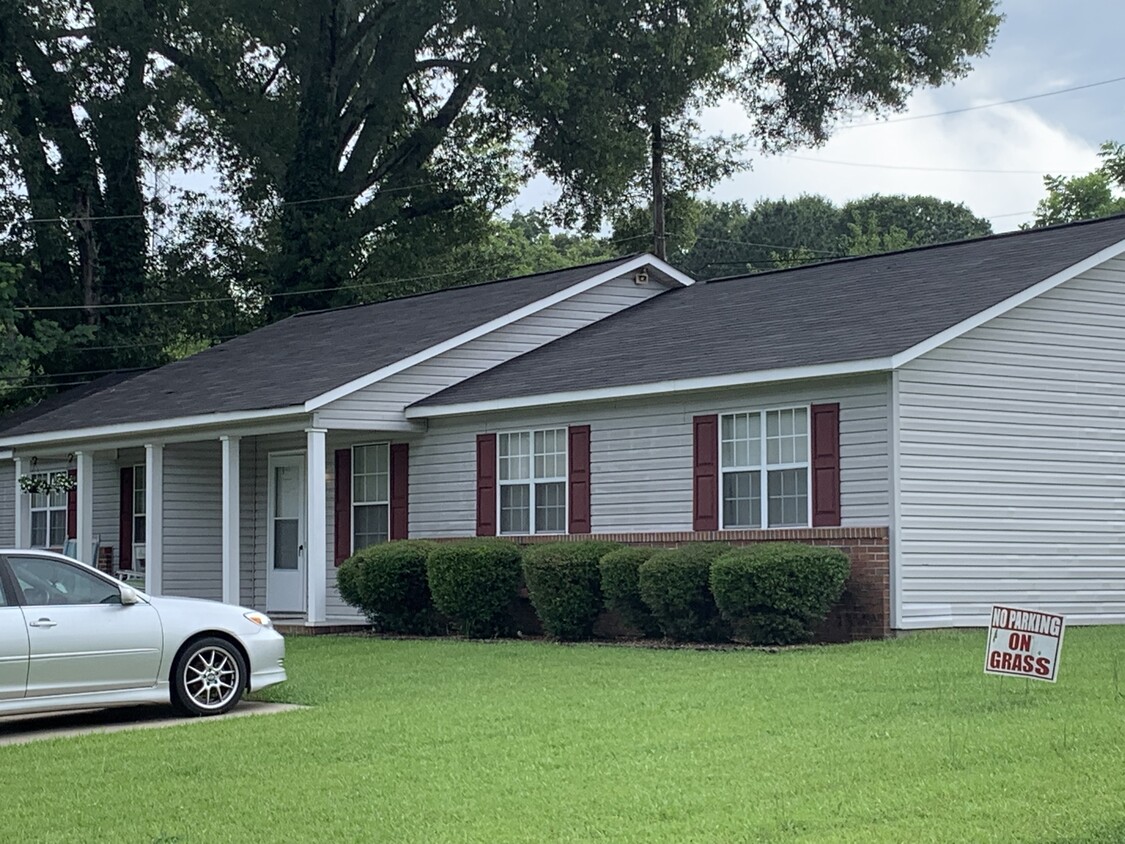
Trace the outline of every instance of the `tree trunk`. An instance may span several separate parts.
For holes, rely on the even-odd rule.
[[[656,119],[651,124],[652,170],[651,177],[654,244],[653,255],[662,260],[666,260],[665,203],[664,160],[664,147],[662,123],[660,119]]]

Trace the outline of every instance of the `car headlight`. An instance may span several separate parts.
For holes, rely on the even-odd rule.
[[[263,613],[252,611],[244,614],[244,617],[253,623],[267,629],[273,627],[272,622],[268,616]]]

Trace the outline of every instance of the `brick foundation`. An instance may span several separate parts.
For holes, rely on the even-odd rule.
[[[889,530],[885,527],[828,527],[793,529],[761,530],[698,531],[598,534],[590,535],[548,535],[511,538],[520,545],[595,539],[619,542],[623,544],[675,548],[688,543],[717,541],[742,546],[766,542],[796,542],[837,548],[847,554],[851,561],[851,572],[841,600],[817,632],[818,641],[833,642],[887,637],[890,632],[890,565]],[[598,629],[609,632],[616,627],[604,618]],[[456,541],[464,538],[449,538],[441,541]]]

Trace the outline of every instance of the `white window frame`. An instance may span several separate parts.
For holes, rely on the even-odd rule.
[[[146,562],[145,552],[146,542],[137,542],[137,518],[144,519],[146,538],[149,527],[146,508],[147,496],[142,494],[138,505],[137,488],[144,490],[146,475],[146,468],[144,464],[136,464],[132,466],[133,476],[133,484],[132,521],[130,534],[132,538],[132,565],[134,571],[144,571]]]
[[[501,431],[497,432],[496,493],[496,524],[497,534],[507,536],[542,535],[567,535],[569,531],[569,427],[564,425],[535,428],[525,428]],[[529,475],[527,479],[500,480],[500,452],[499,441],[501,436],[527,434],[530,440],[529,467]],[[510,486],[529,486],[529,531],[526,533],[501,530],[501,489]],[[563,483],[563,528],[559,530],[538,530],[536,523],[536,485],[542,483]],[[535,473],[535,434],[553,432],[561,434],[563,446],[564,475],[537,477]]]
[[[356,508],[363,506],[386,506],[387,519],[386,524],[387,541],[390,541],[391,498],[392,470],[390,456],[390,441],[378,441],[377,442],[359,443],[351,446],[351,462],[350,495],[351,501],[350,506],[351,526],[349,535],[350,553],[354,554],[356,550]],[[387,461],[387,494],[386,501],[357,501],[355,493],[356,463],[356,450],[372,447],[382,447],[386,449]]]
[[[719,414],[718,434],[719,468],[717,481],[718,485],[717,495],[720,530],[771,530],[802,529],[810,527],[812,523],[813,493],[812,486],[812,427],[811,404],[769,407],[758,410],[752,409],[727,411]],[[801,525],[784,525],[775,527],[769,524],[769,508],[768,485],[769,471],[804,469],[806,473],[806,496],[807,502],[805,523]],[[804,462],[767,464],[768,439],[766,418],[769,413],[803,409],[806,420],[806,449]],[[760,453],[758,466],[727,467],[723,465],[722,442],[722,425],[724,417],[746,414],[758,415],[760,420]],[[759,527],[734,526],[728,527],[725,523],[724,479],[726,474],[748,472],[759,471]]]
[[[65,545],[69,531],[68,518],[68,492],[63,492],[63,501],[62,505],[51,506],[50,501],[52,493],[44,493],[47,500],[47,507],[35,507],[36,494],[29,494],[28,509],[28,536],[30,540],[29,545],[33,548],[40,548],[63,547],[50,545],[52,514],[61,514],[63,526],[63,545]],[[45,543],[41,545],[34,545],[33,527],[34,521],[33,513],[46,512],[46,528]],[[31,474],[31,478],[49,478],[60,472],[36,472]]]

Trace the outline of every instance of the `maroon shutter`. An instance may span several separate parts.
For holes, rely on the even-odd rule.
[[[815,405],[811,406],[811,419],[812,495],[813,499],[812,526],[838,526],[841,522],[840,491],[839,403]]]
[[[334,563],[338,566],[351,555],[352,465],[352,453],[350,448],[335,450],[334,511]]]
[[[495,536],[497,532],[497,501],[496,497],[497,473],[497,438],[495,433],[477,435],[477,516],[476,535],[481,536]]]
[[[77,535],[77,488],[71,488],[67,494],[66,525],[66,539],[76,539]],[[73,479],[77,478],[77,469],[70,469],[67,474]]]
[[[590,497],[590,425],[569,426],[568,433],[568,532],[572,534],[591,534]]]
[[[408,538],[409,526],[408,517],[409,495],[409,444],[402,443],[390,445],[390,540],[399,540]]]
[[[707,415],[693,417],[693,529],[697,531],[712,531],[719,529],[718,474],[718,415]]]
[[[132,569],[133,533],[133,524],[134,510],[133,506],[134,488],[134,466],[122,467],[120,473],[119,535],[119,569]]]

